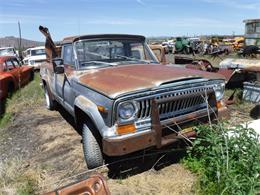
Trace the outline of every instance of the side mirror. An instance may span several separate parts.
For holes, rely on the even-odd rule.
[[[54,72],[57,74],[63,74],[64,72],[64,66],[62,65],[58,65],[54,67]]]
[[[58,66],[63,65],[63,59],[59,58],[55,58],[54,60],[53,58],[53,64],[54,66]]]

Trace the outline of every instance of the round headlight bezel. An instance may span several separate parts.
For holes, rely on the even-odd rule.
[[[135,103],[131,101],[126,101],[128,102],[123,102],[118,105],[117,114],[118,112],[118,117],[120,120],[127,121],[134,119],[136,115],[137,111],[137,107]],[[130,114],[125,112],[129,112],[130,110]]]
[[[213,88],[215,92],[216,100],[219,101],[223,98],[225,89],[225,83],[224,82],[220,82],[216,84],[214,84]]]

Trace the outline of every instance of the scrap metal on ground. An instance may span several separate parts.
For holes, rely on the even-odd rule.
[[[110,191],[109,190],[106,182],[104,178],[101,174],[95,174],[86,179],[82,181],[77,182],[73,184],[71,184],[56,190],[55,191],[44,194],[45,195],[77,195],[81,194],[88,195],[110,195]]]

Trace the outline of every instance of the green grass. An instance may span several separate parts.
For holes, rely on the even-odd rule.
[[[14,158],[0,164],[0,194],[12,194],[25,195],[29,195],[36,194],[36,193],[39,188],[39,183],[41,175],[41,171],[37,168],[35,168],[25,169],[23,161],[18,158]]]
[[[260,193],[260,139],[254,130],[243,126],[238,126],[230,128],[226,128],[224,124],[220,124],[211,126],[201,126],[197,127],[198,136],[193,145],[193,148],[188,151],[188,156],[183,161],[184,165],[190,170],[198,175],[197,194],[216,194],[227,195],[232,194],[251,195]]]
[[[21,111],[25,108],[34,108],[43,103],[43,91],[40,85],[40,77],[38,73],[36,73],[35,76],[34,80],[24,87],[14,93],[11,98],[8,99],[6,103],[6,111],[4,115],[0,118],[0,128],[4,128],[5,127],[12,121],[15,114]]]
[[[13,158],[15,159],[10,159],[6,162],[0,163],[0,194],[11,194],[26,195],[33,194],[37,191],[38,187],[38,181],[40,181],[40,169],[36,168],[32,168],[28,169],[24,168],[23,162],[18,158]],[[5,127],[12,122],[16,114],[24,110],[25,107],[28,110],[36,108],[43,103],[43,91],[40,85],[40,76],[36,72],[34,80],[24,87],[14,93],[11,98],[8,99],[6,103],[6,111],[0,120],[0,129]],[[2,131],[0,133],[0,142],[5,136],[6,132]]]

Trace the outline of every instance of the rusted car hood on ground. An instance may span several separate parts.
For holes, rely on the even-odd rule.
[[[128,65],[91,70],[83,72],[79,72],[79,82],[110,97],[110,98],[114,98],[120,95],[131,92],[157,87],[165,83],[173,82],[179,80],[193,78],[219,79],[224,79],[221,75],[200,71],[176,67],[170,67],[163,65],[156,65],[147,64],[143,65]]]

